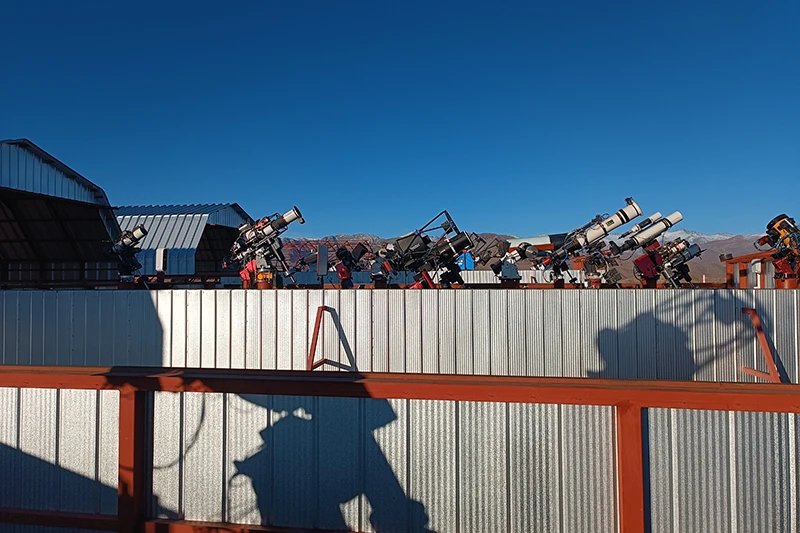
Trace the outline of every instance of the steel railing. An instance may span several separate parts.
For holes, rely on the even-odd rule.
[[[128,367],[100,368],[0,366],[0,387],[58,389],[119,390],[119,419],[118,512],[116,516],[0,508],[0,522],[93,529],[126,532],[290,531],[297,530],[229,524],[216,524],[146,518],[145,507],[151,488],[146,486],[145,451],[153,442],[146,442],[148,413],[146,395],[151,392],[204,392],[390,399],[412,399],[610,406],[616,407],[617,461],[620,533],[645,531],[644,470],[642,409],[654,408],[762,412],[800,413],[800,386],[788,384],[614,380],[575,378],[511,377],[380,373],[191,369]]]

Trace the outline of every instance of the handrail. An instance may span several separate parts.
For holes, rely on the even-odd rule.
[[[144,502],[151,488],[145,486],[144,449],[153,444],[144,442],[147,418],[145,395],[154,391],[290,395],[388,399],[412,399],[612,406],[616,409],[620,533],[642,532],[645,525],[642,409],[653,408],[800,413],[800,385],[761,383],[695,382],[644,380],[420,374],[246,370],[133,367],[58,367],[2,366],[0,370],[0,387],[64,389],[120,390],[119,444],[118,519],[98,516],[84,522],[86,529],[106,529],[113,523],[120,532],[145,532],[210,531],[217,527],[207,524],[144,518]],[[31,511],[0,509],[0,521],[61,525],[54,519],[69,513]],[[227,525],[225,531],[293,531],[288,529]]]

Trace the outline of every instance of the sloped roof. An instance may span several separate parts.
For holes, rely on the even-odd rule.
[[[102,188],[92,182],[27,139],[16,139],[14,140],[0,140],[0,187],[4,187],[48,196],[52,196],[110,207],[108,199]]]
[[[237,227],[242,222],[236,222],[236,225],[221,223],[226,217],[230,217],[229,222],[240,220],[243,221],[252,221],[251,217],[236,203],[210,203],[208,204],[189,204],[155,205],[121,206],[115,208],[116,217],[125,216],[170,215],[214,215],[209,223],[224,225],[231,225],[231,227]]]
[[[131,230],[142,223],[148,233],[139,244],[142,250],[137,256],[143,267],[142,273],[146,275],[155,275],[155,251],[162,248],[168,250],[167,274],[195,274],[195,260],[198,247],[207,225],[221,226],[235,229],[245,222],[250,222],[250,217],[236,204],[196,204],[192,205],[126,206],[115,209],[121,230]],[[224,243],[227,248],[234,242],[232,237],[230,242]]]

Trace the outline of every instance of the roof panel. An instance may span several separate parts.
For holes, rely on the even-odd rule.
[[[121,216],[117,217],[120,226],[123,230],[131,230],[139,224],[144,224],[148,234],[140,243],[142,250],[154,250],[158,248],[179,249],[195,249],[199,242],[208,217],[207,213],[194,215],[169,215],[147,216]]]
[[[237,203],[210,203],[208,204],[189,204],[155,205],[123,206],[115,207],[115,213],[118,217],[127,216],[170,215],[210,215],[208,223],[237,227],[243,223],[252,219]]]
[[[54,196],[108,207],[110,205],[104,191],[98,186],[26,139],[0,141],[0,186],[49,196]]]

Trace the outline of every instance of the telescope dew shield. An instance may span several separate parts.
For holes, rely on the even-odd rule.
[[[652,224],[651,226],[634,235],[624,243],[621,250],[629,250],[637,247],[642,246],[656,238],[673,226],[683,220],[682,214],[678,210]]]
[[[582,246],[586,246],[606,236],[614,229],[628,223],[633,219],[644,214],[637,203],[631,198],[626,198],[628,205],[607,218],[588,229],[583,238]]]
[[[621,237],[626,237],[630,235],[634,234],[650,226],[662,216],[660,212],[656,212],[645,219],[641,222],[635,225],[627,231],[622,234]]]

